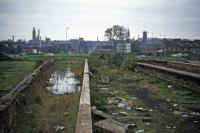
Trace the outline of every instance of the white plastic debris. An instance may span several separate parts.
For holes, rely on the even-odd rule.
[[[66,127],[58,125],[54,128],[56,128],[56,131],[62,130]]]
[[[172,85],[168,85],[168,88],[172,88]]]
[[[142,129],[135,132],[136,133],[144,133],[144,129]]]

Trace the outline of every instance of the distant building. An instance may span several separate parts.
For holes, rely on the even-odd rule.
[[[79,38],[79,47],[78,52],[80,52],[83,53],[81,52],[87,53],[88,51],[87,42],[83,39],[85,38]]]
[[[36,32],[35,27],[33,27],[32,34],[32,40],[36,40]]]
[[[132,48],[131,43],[126,43],[122,44],[124,43],[119,43],[116,45],[116,49],[117,53],[131,53],[132,52]]]
[[[147,31],[143,31],[143,42],[146,42],[147,40]]]
[[[46,43],[46,45],[50,45],[51,43],[51,39],[46,37],[45,41]]]
[[[102,51],[106,51],[104,52],[108,51],[106,52],[110,51],[113,51],[114,47],[114,42],[110,41],[98,41],[98,44],[96,50],[97,51],[101,52]]]
[[[31,44],[34,45],[41,46],[41,40],[40,31],[38,28],[38,35],[36,35],[36,30],[34,26],[32,32],[32,37]]]
[[[12,42],[15,42],[14,35],[12,37]]]
[[[163,54],[163,45],[148,45],[144,44],[146,45],[139,45],[139,50],[140,52],[139,53],[143,55],[159,55]]]
[[[200,41],[198,40],[190,41],[192,40],[185,40],[177,39],[167,40],[166,38],[164,47],[163,51],[165,55],[173,55],[180,54],[184,56],[188,56],[194,59],[200,59]]]
[[[41,40],[40,31],[40,29],[38,29],[38,31],[37,40]]]

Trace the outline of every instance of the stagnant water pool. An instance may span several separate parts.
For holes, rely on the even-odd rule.
[[[50,78],[49,81],[49,82],[52,86],[46,88],[49,90],[49,91],[55,94],[73,93],[79,92],[80,90],[80,85],[79,87],[80,81],[75,78],[75,74],[72,72],[70,68],[69,68],[64,72],[56,71],[52,73]]]

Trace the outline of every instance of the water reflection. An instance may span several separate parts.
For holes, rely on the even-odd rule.
[[[74,73],[69,69],[68,69],[64,72],[62,72],[56,71],[51,74],[51,79],[50,77],[49,81],[52,85],[51,87],[47,87],[48,90],[53,93],[56,94],[73,93],[75,93],[79,91],[80,90],[80,86],[77,85],[80,83],[75,77]]]

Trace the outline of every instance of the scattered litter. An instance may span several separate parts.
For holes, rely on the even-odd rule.
[[[28,111],[27,114],[32,114],[32,111]]]
[[[131,110],[131,106],[129,106],[126,108],[129,112]]]
[[[126,127],[126,131],[127,133],[131,133],[134,132],[137,127],[137,125],[135,124],[127,124]]]
[[[92,106],[91,108],[92,110],[96,110],[96,106]]]
[[[193,121],[194,123],[198,123],[198,121]]]
[[[191,112],[191,115],[196,116],[200,116],[200,113],[196,112]]]
[[[112,113],[113,116],[118,116],[120,114],[118,113]]]
[[[111,104],[117,104],[118,103],[117,99],[116,101],[114,97],[109,97],[108,99],[108,103]]]
[[[137,97],[130,97],[132,98],[128,98],[131,100],[137,100]]]
[[[142,129],[135,132],[136,133],[144,133],[144,129]]]
[[[56,131],[62,130],[66,127],[58,125],[54,128],[56,128]]]
[[[153,109],[149,109],[149,112],[153,112],[154,110]]]
[[[129,128],[133,128],[133,129],[137,128],[137,125],[135,124],[128,124],[127,128],[128,127]]]
[[[119,115],[122,116],[128,116],[128,113],[124,112],[119,112]]]
[[[148,122],[149,123],[153,121],[149,118],[147,117],[143,117],[145,118],[142,118],[142,122]]]
[[[64,112],[64,116],[68,116],[69,114],[69,112]]]
[[[167,99],[168,103],[170,100],[171,99]]]
[[[147,111],[147,108],[135,108],[135,110],[145,112]]]
[[[166,126],[166,128],[170,129],[171,127],[170,126]]]
[[[174,111],[173,114],[176,115],[182,115],[184,113],[179,111]]]
[[[109,95],[113,97],[116,95],[115,92],[109,92]]]
[[[108,91],[110,89],[108,88],[100,88],[100,90],[104,91]]]
[[[124,108],[125,105],[123,103],[119,103],[118,106],[120,108]]]
[[[177,105],[178,104],[173,104],[173,107],[176,107]]]
[[[188,117],[188,115],[187,114],[183,114],[182,117]]]
[[[117,96],[116,99],[116,100],[120,101],[124,100],[123,99]]]
[[[145,123],[148,125],[150,125],[150,123]]]
[[[173,126],[174,130],[176,127],[177,126]]]
[[[48,53],[44,56],[54,56],[54,54],[52,53]]]
[[[172,88],[172,85],[168,85],[168,88]]]

